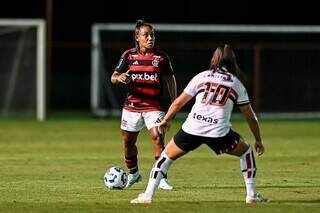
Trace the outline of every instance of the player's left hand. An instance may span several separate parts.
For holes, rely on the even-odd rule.
[[[158,130],[160,134],[164,134],[165,133],[169,130],[170,126],[170,122],[166,121],[167,120],[162,120],[158,127]]]

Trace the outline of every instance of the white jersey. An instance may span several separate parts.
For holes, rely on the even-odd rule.
[[[247,92],[245,88],[238,78],[230,73],[214,72],[211,69],[200,73],[192,79],[184,90],[184,92],[192,96],[196,96],[196,99],[191,111],[188,116],[182,127],[183,131],[190,134],[195,135],[209,137],[221,137],[226,135],[229,131],[231,126],[230,119],[234,104],[241,105],[248,104],[249,100]]]

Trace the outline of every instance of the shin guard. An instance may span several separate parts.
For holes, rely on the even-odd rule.
[[[252,196],[255,194],[256,190],[255,184],[256,176],[256,169],[257,171],[255,160],[253,151],[250,145],[248,149],[241,157],[240,155],[240,163],[241,169],[244,179],[246,186],[247,191],[247,195]]]
[[[145,191],[145,193],[147,196],[152,198],[156,189],[158,186],[161,179],[166,176],[166,174],[170,166],[173,161],[168,157],[164,151],[161,154],[160,158],[157,160],[152,169],[150,173],[150,175],[147,187]]]

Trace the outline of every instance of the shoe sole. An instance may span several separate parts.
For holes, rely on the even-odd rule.
[[[174,187],[170,188],[162,187],[158,187],[159,189],[166,190],[172,190],[173,188]]]
[[[130,203],[133,204],[150,204],[153,202],[151,201],[139,201],[135,199],[133,200],[131,200]]]

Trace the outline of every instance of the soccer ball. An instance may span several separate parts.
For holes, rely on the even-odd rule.
[[[127,174],[123,168],[115,166],[108,169],[104,175],[104,183],[107,188],[112,189],[122,189],[126,186],[128,179],[128,178]]]

